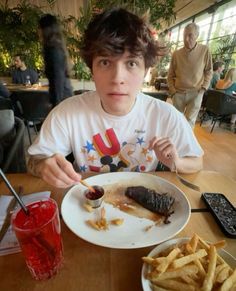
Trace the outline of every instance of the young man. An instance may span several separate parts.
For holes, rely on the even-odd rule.
[[[156,59],[162,52],[153,38],[149,28],[143,19],[123,9],[115,8],[96,16],[89,25],[85,33],[81,55],[92,72],[97,92],[87,92],[81,95],[72,97],[62,102],[51,112],[42,126],[40,134],[35,142],[29,149],[30,156],[28,167],[31,173],[42,178],[47,182],[57,187],[65,188],[79,182],[82,177],[75,170],[82,172],[91,171],[101,172],[108,171],[154,171],[164,165],[172,170],[177,167],[178,171],[184,173],[191,173],[201,169],[203,152],[184,117],[171,105],[140,93],[144,77],[147,69],[155,64]],[[74,167],[64,157],[73,152],[75,158]]]
[[[199,35],[199,27],[194,23],[189,23],[184,30],[184,47],[178,50],[173,53],[167,79],[170,93],[173,97],[173,104],[180,112],[184,113],[185,116],[192,128],[194,128],[195,124],[201,105],[204,92],[208,89],[212,75],[212,60],[211,55],[207,46],[197,43],[197,39]]]
[[[213,74],[210,85],[210,89],[215,89],[216,85],[216,84],[220,78],[221,74],[225,67],[225,66],[224,62],[215,62],[213,65]]]
[[[34,84],[38,82],[38,76],[37,72],[32,69],[26,67],[25,61],[23,55],[15,55],[14,60],[15,68],[16,68],[12,73],[12,83],[19,84]]]

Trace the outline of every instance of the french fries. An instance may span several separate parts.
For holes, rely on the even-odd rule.
[[[118,226],[122,225],[124,221],[124,219],[120,218],[116,218],[109,221],[109,223],[106,217],[106,212],[104,207],[101,208],[100,218],[96,220],[91,220],[91,219],[86,221],[87,224],[91,227],[97,230],[98,231],[104,230],[108,230],[110,224]]]
[[[153,257],[143,257],[142,260],[149,266],[148,271],[145,275],[150,282],[153,291],[164,290],[169,291],[167,290],[210,291],[227,291],[236,290],[236,270],[233,270],[217,253],[217,249],[225,245],[225,241],[220,241],[213,244],[208,244],[197,235],[195,233],[194,236],[187,242],[182,243],[181,245],[175,246]]]

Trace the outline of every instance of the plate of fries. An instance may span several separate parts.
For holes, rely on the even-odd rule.
[[[236,290],[236,259],[221,248],[225,245],[225,241],[221,241],[214,243],[208,243],[195,234],[194,234],[192,238],[178,238],[167,241],[159,245],[150,252],[147,257],[143,257],[142,259],[144,263],[142,269],[142,286],[144,291],[159,291],[170,290],[193,291],[197,290],[206,291],[231,291]]]
[[[127,213],[107,202],[105,197],[100,208],[93,209],[90,206],[85,204],[86,200],[84,196],[85,187],[81,184],[72,187],[66,194],[62,202],[61,209],[63,220],[71,231],[81,238],[91,243],[102,246],[112,248],[123,249],[138,248],[152,246],[172,238],[184,228],[188,221],[190,216],[190,205],[188,200],[183,192],[173,184],[157,176],[145,173],[127,172],[119,172],[115,173],[107,173],[91,177],[85,180],[88,184],[101,186],[112,185],[126,185],[131,183],[133,186],[140,185],[152,188],[163,193],[168,193],[174,196],[175,200],[174,209],[174,213],[169,217],[170,223],[166,224],[162,223],[158,224],[153,220],[146,218],[141,218]]]

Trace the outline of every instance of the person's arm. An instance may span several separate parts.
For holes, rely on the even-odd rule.
[[[169,138],[160,138],[154,137],[150,142],[149,148],[150,150],[154,150],[156,155],[157,159],[174,172],[176,166],[178,172],[181,173],[193,173],[199,171],[203,168],[203,160],[202,156],[200,157],[184,157],[180,158],[175,147]]]
[[[31,78],[30,76],[31,80],[31,84],[36,84],[38,81],[38,73],[34,70],[32,68],[31,73]]]
[[[47,157],[40,155],[30,156],[27,166],[29,172],[33,175],[41,178],[49,184],[58,188],[67,188],[81,181],[81,175],[75,172],[74,168],[70,162],[66,160],[64,156],[60,154],[55,154],[51,157]]]
[[[212,67],[212,57],[210,53],[209,49],[207,49],[205,60],[204,76],[204,80],[202,86],[203,89],[206,90],[207,90],[210,84],[213,72]]]
[[[175,72],[175,53],[173,53],[171,60],[169,69],[168,71],[167,82],[170,94],[172,95],[176,93],[175,82],[176,75]]]

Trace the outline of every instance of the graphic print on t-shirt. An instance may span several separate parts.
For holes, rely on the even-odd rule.
[[[152,166],[154,157],[152,152],[148,150],[148,142],[145,141],[145,132],[135,130],[134,136],[131,142],[123,141],[119,141],[119,140],[113,128],[108,128],[105,133],[104,139],[99,132],[92,137],[92,141],[87,140],[81,151],[85,156],[86,162],[87,160],[87,165],[80,165],[80,171],[84,172],[86,171],[105,172],[128,171],[133,171],[142,172],[146,170],[149,163],[148,169],[150,170],[150,166]]]

